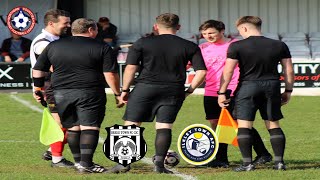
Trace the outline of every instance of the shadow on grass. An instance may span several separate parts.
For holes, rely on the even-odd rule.
[[[243,162],[239,161],[231,161],[230,164],[229,168],[212,168],[204,166],[198,166],[190,165],[178,166],[176,169],[180,172],[190,173],[191,172],[195,172],[195,168],[197,170],[195,174],[203,174],[215,172],[224,172],[229,171],[238,166]],[[315,169],[319,169],[320,167],[320,159],[316,159],[312,160],[286,160],[285,162],[287,166],[287,170],[298,170]],[[270,162],[265,164],[256,166],[257,171],[258,170],[273,170],[273,162]]]
[[[287,165],[288,169],[287,167],[288,171],[289,169],[296,170],[300,170],[309,169],[320,168],[320,159],[314,159],[312,160],[287,160],[285,161]]]

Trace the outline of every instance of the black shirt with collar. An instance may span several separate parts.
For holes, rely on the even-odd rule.
[[[161,84],[179,86],[184,85],[186,78],[186,66],[190,60],[195,70],[206,70],[206,68],[201,52],[200,48],[195,43],[181,38],[175,35],[167,34],[161,34],[163,35],[151,36],[142,38],[137,41],[130,47],[127,58],[126,64],[135,65],[140,65],[140,70],[139,75],[136,80],[137,83]]]
[[[52,85],[54,89],[69,89],[104,88],[106,83],[103,72],[118,72],[118,64],[116,58],[112,55],[112,50],[109,46],[88,37],[74,36],[61,39],[50,43],[41,54],[38,58],[36,63],[33,69],[47,72],[52,64],[53,68],[53,72],[51,78]]]
[[[239,81],[265,80],[279,80],[280,76],[278,70],[278,65],[281,60],[287,58],[291,58],[290,52],[287,46],[284,42],[277,40],[270,39],[263,36],[251,36],[245,39],[235,42],[230,45],[227,52],[227,58],[235,59],[238,60],[240,70],[240,74]]]

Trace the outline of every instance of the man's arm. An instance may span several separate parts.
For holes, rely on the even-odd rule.
[[[7,62],[12,62],[12,60],[9,54],[11,53],[9,53],[10,51],[11,41],[10,37],[9,39],[6,39],[3,41],[1,49],[2,51],[1,55],[4,57],[4,61]]]
[[[44,97],[43,92],[45,81],[46,72],[39,70],[37,70],[33,69],[32,72],[34,87],[34,91],[33,95],[37,102],[41,102],[41,104],[43,100],[44,102]]]
[[[34,97],[37,101],[42,103],[44,100],[43,90],[45,83],[45,77],[47,74],[51,65],[51,64],[47,55],[48,49],[45,49],[38,58],[36,63],[33,68],[32,73],[33,80],[34,86]]]
[[[294,72],[291,58],[286,58],[281,60],[281,64],[283,68],[283,72],[285,85],[285,91],[286,92],[282,93],[282,105],[287,104],[289,101],[291,97],[291,93],[293,89],[294,79]]]
[[[123,77],[123,84],[121,96],[122,101],[126,103],[127,101],[128,95],[130,90],[130,86],[132,83],[135,77],[135,73],[137,72],[139,66],[137,65],[132,65],[128,64],[125,69]]]
[[[235,68],[238,63],[238,60],[234,59],[227,58],[226,61],[223,72],[221,76],[220,82],[220,86],[219,93],[221,93],[221,95],[218,95],[218,102],[220,107],[224,107],[228,105],[225,104],[227,101],[226,97],[224,93],[226,93],[227,89],[228,86],[232,78],[234,71]]]
[[[118,73],[110,72],[104,72],[104,75],[107,83],[114,93],[116,95],[120,95],[120,79]]]
[[[193,93],[194,90],[201,85],[204,81],[206,76],[207,70],[198,70],[194,73],[196,73],[189,87],[186,92],[186,96],[187,96],[192,93]]]
[[[114,93],[116,101],[117,107],[120,108],[124,106],[124,103],[121,101],[120,96],[121,95],[120,88],[120,79],[118,73],[112,72],[104,72],[104,75],[107,83]]]

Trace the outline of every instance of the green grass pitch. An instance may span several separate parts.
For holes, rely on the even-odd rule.
[[[33,111],[26,106],[17,102],[7,93],[0,93],[0,179],[108,179],[128,179],[132,180],[137,179],[181,179],[181,177],[171,175],[153,174],[153,167],[140,161],[136,163],[132,164],[132,169],[129,173],[123,174],[114,174],[108,175],[104,174],[82,175],[77,174],[73,169],[67,169],[51,168],[50,163],[41,159],[41,155],[47,147],[39,143],[39,133],[41,122],[41,113]],[[256,171],[251,172],[235,173],[230,169],[239,165],[241,158],[239,150],[235,147],[229,146],[229,160],[231,163],[231,168],[226,169],[198,168],[181,160],[180,164],[175,168],[178,172],[192,176],[197,179],[297,179],[320,179],[320,124],[320,109],[319,107],[320,97],[292,97],[291,103],[283,107],[283,113],[285,117],[281,122],[282,128],[286,135],[287,141],[285,156],[285,161],[287,165],[287,171],[273,171],[271,163],[257,167]],[[196,123],[200,123],[210,125],[204,119],[205,117],[202,102],[204,97],[196,95],[192,95],[187,98],[180,112],[174,125],[172,145],[170,149],[177,151],[177,140],[180,133],[186,126]],[[116,109],[113,95],[109,95],[108,100],[105,120],[102,126],[100,136],[104,138],[106,137],[105,127],[124,123],[121,119],[125,109]],[[146,123],[142,126],[146,128],[144,136],[148,146],[148,151],[146,156],[150,158],[154,153],[154,140],[155,136],[154,123]],[[261,135],[269,151],[273,154],[269,140],[269,135],[258,113],[255,126]],[[115,163],[107,159],[102,152],[102,144],[99,144],[95,154],[94,161],[108,168],[112,167]],[[41,108],[34,100],[31,93],[21,93],[14,95],[19,98],[23,99]],[[73,160],[68,146],[66,145],[64,155],[68,160]]]

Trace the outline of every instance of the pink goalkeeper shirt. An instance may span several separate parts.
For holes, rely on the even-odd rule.
[[[225,63],[227,55],[227,51],[230,44],[238,40],[234,39],[230,41],[223,44],[216,44],[208,42],[199,45],[207,68],[207,73],[205,81],[206,81],[205,88],[205,96],[218,96],[217,91],[219,90],[220,84],[220,78],[223,72],[223,70]],[[234,71],[234,73],[231,81],[228,87],[228,89],[232,89],[232,97],[238,83],[239,73],[239,67],[237,66]]]

